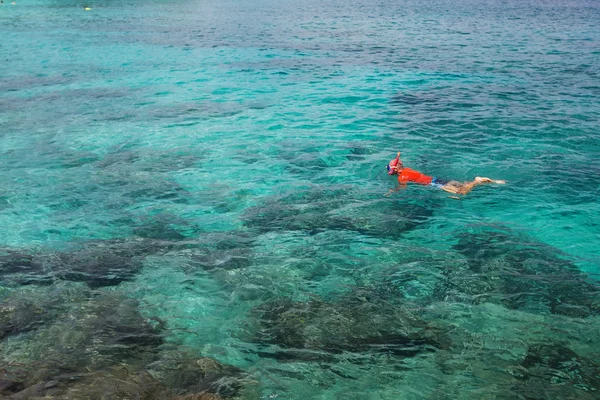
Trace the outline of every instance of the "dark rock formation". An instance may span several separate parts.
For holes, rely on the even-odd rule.
[[[407,302],[402,302],[380,294],[370,289],[358,289],[331,302],[316,299],[306,302],[293,301],[285,298],[270,301],[256,308],[252,314],[257,320],[257,326],[253,327],[254,334],[249,340],[258,343],[278,346],[279,350],[270,356],[280,359],[325,359],[330,356],[318,352],[323,352],[335,355],[344,352],[380,352],[400,357],[410,357],[423,352],[429,352],[447,346],[448,339],[438,327],[425,321],[420,318],[418,309]]]
[[[29,286],[24,286],[4,292],[0,299],[0,339],[10,335],[15,335],[34,330],[43,325],[51,322],[68,312],[70,305],[88,299],[91,295],[91,291],[84,286],[69,283],[34,288]]]
[[[227,398],[235,396],[247,380],[244,373],[241,369],[221,363],[211,358],[198,356],[189,351],[178,350],[161,352],[157,360],[148,366],[148,371],[156,380],[174,392],[179,394],[192,393],[209,393]]]
[[[580,356],[564,344],[549,342],[533,345],[529,349],[527,355],[521,364],[520,374],[514,374],[520,381],[511,389],[523,398],[539,400],[551,398],[562,399],[592,399],[597,397],[600,386],[600,364],[593,360]]]
[[[172,248],[173,243],[166,241],[157,241],[140,239],[125,240],[92,241],[76,247],[69,251],[57,252],[37,252],[29,254],[22,250],[4,249],[0,254],[0,276],[5,283],[48,285],[58,280],[63,280],[84,282],[93,288],[117,285],[121,282],[133,278],[142,267],[144,258],[149,255],[167,251]]]
[[[8,334],[23,334],[18,337],[19,347],[24,349],[16,361],[7,360],[0,368],[0,397],[9,395],[11,399],[104,399],[108,398],[173,399],[195,399],[212,400],[232,398],[250,382],[243,370],[171,345],[165,345],[163,339],[165,323],[158,319],[145,318],[139,313],[138,302],[117,291],[100,292],[91,290],[80,284],[63,283],[61,289],[55,285],[44,287],[44,303],[39,296],[30,298],[32,304],[42,303],[45,307],[39,321],[29,316],[37,314],[25,309],[29,303],[24,303],[24,310],[0,309],[0,327],[12,329]],[[24,298],[28,294],[15,291],[19,296],[11,295],[5,303],[16,303],[17,298]],[[62,294],[62,298],[52,296]]]
[[[562,254],[558,250],[529,238],[523,237],[503,228],[485,228],[480,231],[461,234],[455,248],[466,257],[467,265],[456,264],[445,267],[446,280],[441,282],[437,289],[438,298],[470,301],[477,303],[486,301],[499,303],[509,308],[543,313],[547,312],[577,317],[585,317],[600,312],[600,303],[597,298],[600,293],[600,286],[592,281]]]
[[[387,201],[380,199],[367,199],[352,206],[345,199],[347,195],[344,189],[321,190],[314,189],[306,192],[292,193],[282,197],[267,199],[262,205],[250,208],[242,218],[246,226],[257,229],[261,232],[278,231],[293,231],[300,230],[315,233],[327,230],[344,230],[355,231],[365,235],[377,237],[395,237],[424,223],[433,215],[433,210],[416,204],[405,204],[399,205],[394,202]]]
[[[136,170],[157,173],[164,173],[193,167],[199,162],[201,158],[186,151],[179,151],[175,150],[169,151],[160,151],[145,149],[139,149],[135,151],[129,150],[112,152],[104,156],[101,160],[96,163],[96,166],[101,169],[128,170]]]
[[[0,252],[0,277],[3,283],[11,283],[23,285],[30,284],[49,284],[53,282],[54,278],[53,271],[47,269],[43,263],[33,254],[27,254],[25,250],[7,249],[2,249]]]

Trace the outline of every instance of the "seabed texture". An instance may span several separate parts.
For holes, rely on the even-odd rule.
[[[0,4],[0,384],[0,400],[81,399],[233,400],[284,399],[497,400],[600,399],[600,204],[600,76],[600,3],[588,1],[426,2],[409,0],[199,1],[24,0]],[[439,189],[414,185],[384,197],[397,184],[384,167],[399,150],[406,166],[440,178],[465,181],[479,175],[508,181],[506,185],[482,185],[458,201]]]

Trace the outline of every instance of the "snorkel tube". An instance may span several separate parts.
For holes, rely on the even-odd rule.
[[[396,174],[396,168],[400,166],[402,166],[402,162],[400,160],[400,152],[398,152],[396,158],[390,161],[387,166],[388,174],[389,175],[393,175],[395,172]]]

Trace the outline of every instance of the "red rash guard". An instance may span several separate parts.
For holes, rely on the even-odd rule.
[[[431,177],[409,168],[403,168],[398,174],[398,182],[401,184],[405,184],[408,182],[412,182],[423,185],[427,185],[431,184],[433,178]]]

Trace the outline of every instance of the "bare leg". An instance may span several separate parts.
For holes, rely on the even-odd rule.
[[[477,186],[486,183],[490,183],[503,184],[506,182],[502,180],[493,180],[489,178],[481,177],[476,177],[473,181],[467,182],[463,182],[451,181],[445,185],[440,188],[451,193],[465,195],[470,192],[473,188]]]

